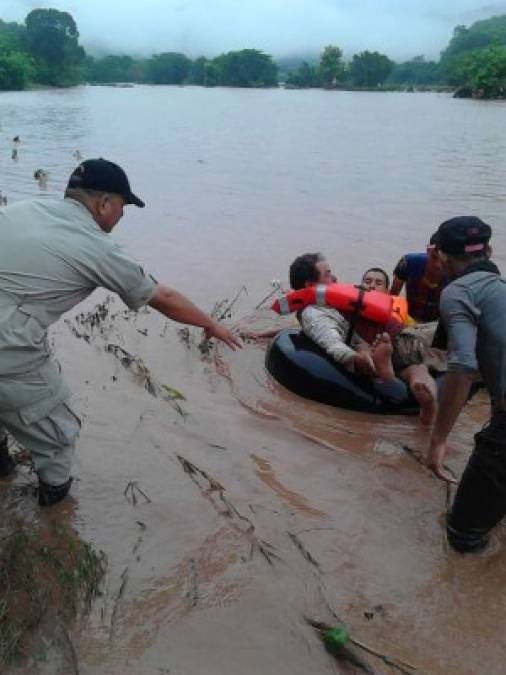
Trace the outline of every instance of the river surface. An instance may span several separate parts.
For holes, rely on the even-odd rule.
[[[32,521],[62,517],[109,556],[104,592],[85,624],[75,628],[73,659],[54,648],[48,661],[33,667],[36,673],[74,672],[77,657],[81,675],[261,675],[351,673],[355,670],[329,658],[305,617],[347,622],[353,637],[380,652],[435,675],[500,675],[505,672],[506,586],[506,527],[498,526],[488,552],[468,559],[448,551],[442,525],[449,495],[402,446],[424,453],[428,438],[414,418],[374,416],[342,411],[299,399],[279,386],[265,373],[263,344],[248,344],[240,354],[221,349],[205,360],[197,348],[198,335],[182,340],[174,325],[151,312],[128,313],[115,299],[100,327],[77,322],[72,312],[53,332],[55,348],[74,393],[74,407],[83,419],[72,500],[41,515],[28,497],[0,489]],[[131,88],[86,87],[69,90],[0,94],[0,188],[10,203],[27,197],[60,195],[77,158],[104,156],[126,168],[134,191],[147,202],[144,211],[130,206],[113,236],[158,279],[176,287],[208,309],[243,288],[229,322],[258,327],[273,325],[269,309],[254,310],[277,278],[286,286],[288,265],[298,253],[325,251],[339,280],[355,282],[366,267],[380,265],[391,271],[402,253],[421,250],[440,222],[453,215],[476,214],[493,225],[494,258],[503,269],[506,261],[506,103],[453,100],[448,94],[394,94],[271,90],[267,91],[139,86]],[[450,439],[450,465],[459,473],[465,464],[474,434],[487,418],[487,398],[481,393],[466,407]],[[164,384],[185,395],[179,410],[162,396]],[[119,345],[138,360],[126,369],[109,345]],[[32,175],[40,167],[50,174],[46,185],[40,186]],[[399,672],[372,656],[377,673]],[[13,136],[20,135],[16,159],[11,158]],[[105,296],[100,292],[86,304],[86,311]]]

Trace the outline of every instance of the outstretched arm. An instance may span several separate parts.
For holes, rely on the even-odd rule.
[[[233,349],[242,348],[242,343],[239,337],[235,335],[227,328],[214,320],[195,305],[187,298],[177,291],[166,286],[159,284],[156,289],[155,294],[149,302],[150,306],[169,318],[180,323],[197,326],[204,328],[208,337],[214,337],[222,341]]]

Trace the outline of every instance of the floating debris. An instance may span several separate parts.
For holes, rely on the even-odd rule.
[[[40,168],[36,170],[35,171],[33,175],[35,180],[37,180],[39,187],[46,187],[49,176],[49,173],[43,169]]]
[[[141,495],[147,503],[152,503],[152,501],[144,492],[138,485],[137,481],[130,481],[125,488],[124,493],[123,493],[127,501],[131,501],[132,505],[136,505],[138,500],[137,493]]]
[[[314,628],[320,636],[328,652],[337,658],[347,661],[369,675],[378,675],[378,671],[367,662],[361,655],[358,649],[362,650],[379,659],[392,668],[405,675],[422,675],[421,671],[414,666],[400,659],[389,656],[351,637],[347,626],[341,622],[339,626],[333,626],[321,621],[305,617],[306,622]]]

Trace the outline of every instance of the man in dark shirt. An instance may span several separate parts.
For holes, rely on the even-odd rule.
[[[434,242],[431,237],[426,253],[415,253],[407,254],[400,259],[393,273],[393,281],[390,293],[394,295],[399,295],[404,285],[406,285],[406,294],[409,310],[409,315],[418,322],[427,323],[439,319],[439,301],[441,292],[447,282]]]
[[[447,524],[448,540],[454,548],[462,552],[476,552],[487,546],[489,531],[506,515],[506,282],[500,275],[498,268],[489,260],[491,228],[476,217],[457,217],[444,222],[438,230],[436,240],[442,262],[452,280],[441,295],[441,319],[448,334],[448,371],[444,380],[439,410],[429,449],[428,463],[436,475],[445,480],[452,480],[443,467],[446,450],[446,441],[468,396],[473,379],[479,372],[491,397],[492,413],[490,421],[475,437],[474,449],[462,477]]]

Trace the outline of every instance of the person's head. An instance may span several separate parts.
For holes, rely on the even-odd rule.
[[[378,267],[374,267],[367,270],[362,277],[362,285],[369,289],[388,293],[389,289],[389,277],[385,270]]]
[[[290,285],[292,289],[297,290],[317,284],[328,284],[335,281],[329,264],[324,256],[320,253],[308,253],[300,256],[295,259],[290,266],[289,275]]]
[[[475,216],[461,216],[452,218],[442,223],[433,237],[441,263],[452,279],[464,271],[469,265],[490,258],[491,250],[489,243],[492,233],[491,227]]]
[[[435,234],[433,234],[430,239],[429,243],[426,248],[427,254],[426,272],[427,276],[431,281],[436,282],[440,281],[444,274],[444,272],[435,241]]]
[[[139,207],[144,207],[144,202],[137,197],[131,190],[127,175],[120,166],[104,159],[100,158],[83,161],[71,174],[65,193],[65,197],[77,200],[86,207],[102,230],[110,232],[123,215],[123,207],[128,204],[133,204]]]

